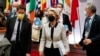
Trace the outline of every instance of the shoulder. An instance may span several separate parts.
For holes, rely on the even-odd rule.
[[[64,25],[60,23],[58,23],[58,28],[59,28],[63,29],[64,27]]]
[[[95,18],[97,21],[100,21],[100,15],[97,15],[96,13]]]
[[[42,26],[44,27],[49,27],[49,23],[47,23]]]
[[[95,16],[98,18],[100,18],[100,15],[96,14]]]
[[[31,23],[29,19],[29,17],[28,19],[27,17],[23,19],[24,22],[30,25],[31,25]]]
[[[16,20],[17,17],[16,16],[14,17],[10,17],[7,21],[7,22],[11,22],[15,20]]]
[[[63,16],[69,17],[68,16],[68,15],[64,13],[63,12]]]

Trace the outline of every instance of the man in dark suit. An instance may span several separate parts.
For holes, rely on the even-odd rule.
[[[72,30],[71,21],[70,23],[69,16],[67,15],[68,14],[64,12],[63,9],[63,4],[59,3],[57,5],[57,9],[59,12],[59,17],[60,15],[59,21],[61,24],[69,26],[68,27],[67,35],[71,34]]]
[[[30,56],[31,46],[31,24],[28,19],[25,15],[26,8],[24,7],[26,6],[20,5],[19,5],[17,9],[17,16],[14,17],[8,20],[7,24],[7,28],[6,32],[5,37],[7,37],[10,42],[12,43],[11,54],[10,56]]]
[[[87,17],[85,21],[83,35],[83,37],[79,43],[80,44],[77,44],[73,47],[77,48],[81,47],[79,46],[83,47],[84,50],[86,50],[86,55],[89,56],[100,56],[100,16],[96,14],[96,8],[92,3],[88,3],[85,10],[86,12]]]

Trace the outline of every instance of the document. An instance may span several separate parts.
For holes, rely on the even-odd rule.
[[[62,41],[59,41],[57,42],[58,46],[61,56],[63,56],[67,53],[66,52],[64,45]]]

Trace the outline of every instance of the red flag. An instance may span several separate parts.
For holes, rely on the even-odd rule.
[[[5,10],[10,10],[10,0],[6,0],[6,6]]]
[[[58,0],[51,0],[51,5],[52,7],[56,7],[56,6],[58,2]]]
[[[72,4],[71,11],[71,18],[72,26],[75,27],[75,21],[78,20],[78,10],[77,10],[79,6],[78,0],[72,0]]]
[[[46,0],[41,0],[41,10],[43,10],[44,11],[46,7]]]
[[[21,0],[21,4],[24,5],[26,5],[26,0]]]

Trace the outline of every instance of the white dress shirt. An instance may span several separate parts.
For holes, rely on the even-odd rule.
[[[16,40],[17,28],[19,22],[18,21],[18,17],[15,22],[15,24],[14,29],[12,34],[11,41],[16,41]],[[20,30],[21,30],[22,22],[21,20]]]
[[[85,36],[87,39],[91,28],[91,27],[95,14],[93,14],[90,18],[89,22],[90,26],[89,28],[89,32],[85,31]],[[87,25],[87,22],[86,23]]]
[[[63,13],[60,13],[59,17],[60,15],[59,20],[59,21],[62,25],[63,23]]]

